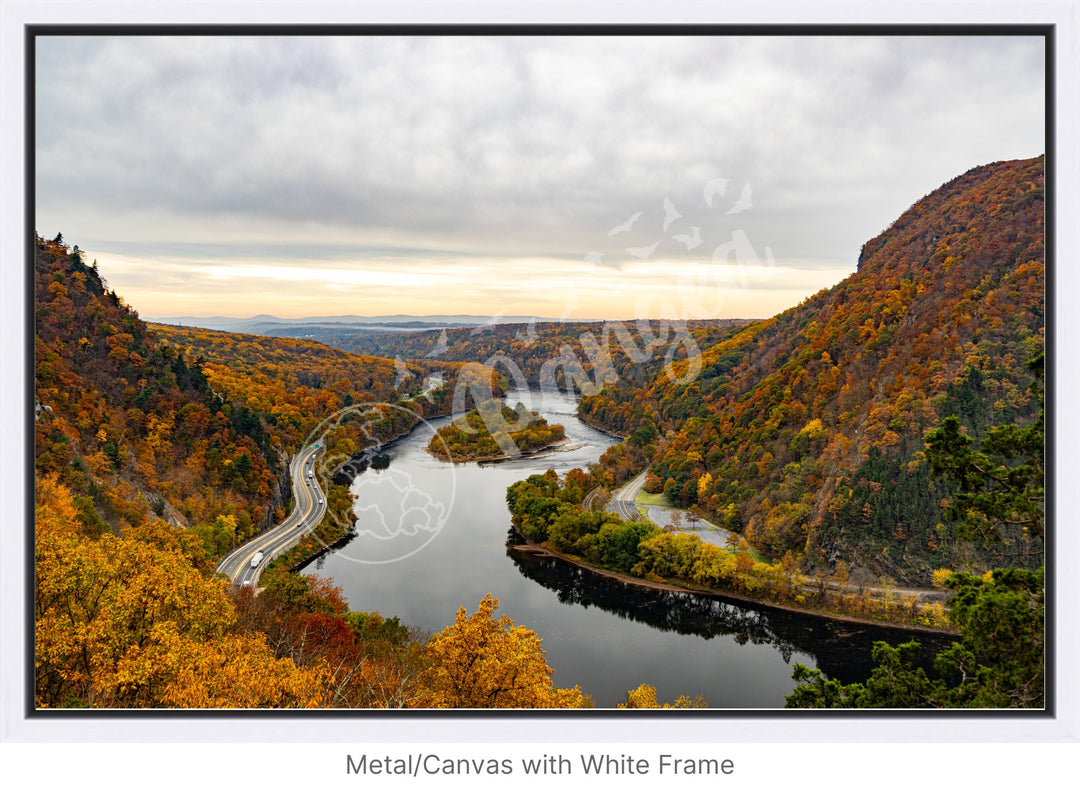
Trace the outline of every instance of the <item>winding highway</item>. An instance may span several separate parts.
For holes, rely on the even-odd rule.
[[[289,470],[294,500],[293,510],[283,523],[243,544],[225,556],[216,568],[216,572],[225,575],[233,586],[256,585],[269,562],[294,545],[305,534],[318,526],[326,511],[326,499],[317,482],[314,465],[320,449],[320,442],[315,442],[301,450],[291,461]]]
[[[643,488],[648,470],[645,470],[613,493],[607,509],[620,515],[625,521],[640,522],[642,518],[638,511],[635,499],[638,494]]]

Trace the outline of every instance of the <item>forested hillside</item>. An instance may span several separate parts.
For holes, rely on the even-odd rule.
[[[429,646],[421,633],[374,611],[352,611],[334,585],[317,577],[278,572],[258,594],[248,587],[235,590],[213,572],[221,553],[281,517],[286,459],[324,417],[353,402],[392,402],[401,409],[383,416],[390,428],[376,430],[385,440],[412,427],[417,416],[446,413],[453,393],[425,383],[425,367],[345,354],[321,345],[187,329],[150,328],[59,235],[51,241],[38,238],[35,252],[36,362],[34,581],[35,704],[40,708],[263,708],[452,706],[590,706],[580,690],[554,688],[537,635],[493,614],[493,599],[438,634]],[[365,444],[365,432],[355,424],[336,428],[326,445],[352,451]],[[459,369],[451,364],[439,368],[453,377]],[[510,681],[523,691],[504,694]]]
[[[324,342],[350,352],[381,356],[491,364],[509,379],[524,378],[532,387],[554,383],[581,391],[584,384],[602,386],[619,380],[636,385],[652,378],[668,357],[684,358],[728,338],[738,327],[748,322],[735,319],[678,321],[655,319],[638,321],[581,322],[517,324],[494,324],[473,328],[404,333],[396,332],[335,333],[324,328],[311,330]]]
[[[968,171],[916,203],[890,228],[864,245],[855,275],[774,318],[747,326],[704,352],[702,374],[688,384],[676,384],[663,371],[643,386],[621,383],[581,402],[584,419],[632,435],[648,453],[655,479],[670,498],[683,507],[697,507],[742,532],[763,552],[778,558],[791,550],[805,567],[849,565],[876,577],[928,583],[932,568],[1038,563],[1042,540],[1019,531],[994,552],[958,540],[943,515],[951,492],[931,478],[924,451],[924,435],[946,416],[955,415],[975,440],[996,424],[1034,421],[1039,404],[1026,363],[1044,349],[1043,158],[993,164]]]
[[[353,355],[312,342],[146,324],[102,280],[95,265],[87,265],[78,248],[39,238],[36,255],[36,396],[42,408],[35,424],[38,474],[56,473],[75,493],[89,529],[121,528],[157,515],[181,525],[210,524],[227,517],[230,546],[274,520],[289,492],[283,480],[286,460],[321,421],[342,408],[357,404],[397,401],[421,393],[430,370],[421,365]],[[420,416],[446,414],[454,397],[449,389],[433,389],[404,407],[384,439],[408,431]],[[357,424],[335,430],[340,448],[354,454],[368,442]],[[453,378],[460,364],[439,364],[439,370]],[[211,546],[220,555],[221,539]]]
[[[430,417],[449,413],[453,398],[453,381],[462,365],[458,363],[438,363],[435,367],[441,376],[438,386],[428,389],[433,367],[420,363],[350,354],[313,341],[259,336],[153,324],[150,329],[185,355],[200,362],[212,388],[243,403],[265,419],[273,444],[295,449],[319,423],[343,409],[356,405],[400,403],[417,416]],[[408,430],[417,420],[408,415],[390,437]],[[366,444],[358,427],[354,434],[356,447]]]
[[[70,249],[58,240],[38,239],[35,256],[36,398],[41,406],[35,424],[37,474],[53,474],[73,491],[84,528],[96,535],[109,526],[117,528],[138,524],[154,514],[182,524],[210,522],[228,516],[238,537],[250,535],[267,517],[278,495],[276,468],[279,458],[258,411],[217,394],[209,387],[200,358],[187,358],[150,330],[116,293],[107,288],[94,265],[87,265],[78,247]]]

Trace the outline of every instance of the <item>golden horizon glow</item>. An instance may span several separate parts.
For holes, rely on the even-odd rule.
[[[649,262],[626,264],[619,270],[584,262],[531,258],[494,263],[488,259],[437,265],[416,262],[359,266],[324,263],[266,264],[205,262],[194,264],[174,259],[148,261],[125,256],[86,253],[98,261],[100,273],[124,300],[146,318],[272,315],[287,320],[314,316],[467,315],[490,317],[517,316],[559,319],[706,318],[767,318],[846,278],[854,268],[828,267],[802,268],[792,264],[733,266],[708,263]]]

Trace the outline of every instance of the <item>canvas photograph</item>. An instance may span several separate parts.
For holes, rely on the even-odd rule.
[[[44,717],[114,709],[320,712],[601,716],[819,715],[826,710],[898,710],[918,716],[992,709],[1026,716],[1048,709],[1046,594],[1054,529],[1046,510],[1045,402],[1054,374],[1045,331],[1053,171],[1047,33],[1028,29],[743,32],[733,29],[407,29],[337,31],[38,31],[30,41],[32,461],[32,707]]]

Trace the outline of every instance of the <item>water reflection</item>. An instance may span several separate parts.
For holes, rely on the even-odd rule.
[[[506,554],[514,563],[521,574],[554,593],[563,605],[594,606],[610,614],[664,631],[704,638],[727,637],[739,645],[752,644],[774,648],[787,665],[796,652],[812,657],[827,676],[845,681],[864,680],[871,671],[870,652],[874,640],[882,640],[896,645],[914,638],[923,644],[919,664],[931,674],[933,657],[952,641],[940,635],[888,629],[824,619],[737,601],[652,588],[625,583],[590,572],[558,559],[515,547],[525,541],[511,529],[507,536]]]
[[[376,472],[389,468],[391,457],[383,448],[379,447],[366,450],[346,461],[334,472],[332,480],[335,485],[350,486],[355,482],[356,478],[365,472],[369,467]]]
[[[554,559],[506,549],[506,530],[511,520],[504,499],[509,484],[552,467],[559,475],[596,461],[615,440],[575,418],[573,397],[540,395],[520,396],[530,408],[542,406],[545,417],[564,426],[572,444],[531,459],[519,459],[482,467],[474,463],[450,465],[424,451],[432,432],[424,425],[356,467],[352,485],[368,525],[358,524],[356,534],[302,568],[334,579],[353,609],[374,610],[433,633],[452,623],[458,606],[472,611],[487,592],[500,600],[499,610],[539,635],[558,686],[580,685],[601,706],[614,706],[632,688],[643,682],[654,685],[661,700],[671,701],[681,694],[704,696],[712,708],[780,708],[793,687],[792,666],[796,662],[823,669],[829,676],[851,681],[866,678],[872,641],[905,642],[912,634],[835,622],[746,604],[620,584]],[[415,487],[448,506],[444,528],[425,546],[406,557],[385,555],[390,544],[371,534],[373,520],[397,517],[402,503],[400,494],[379,487],[381,473],[404,473]],[[924,636],[926,662],[941,645],[940,639]],[[397,542],[406,546],[410,538],[402,534]]]

